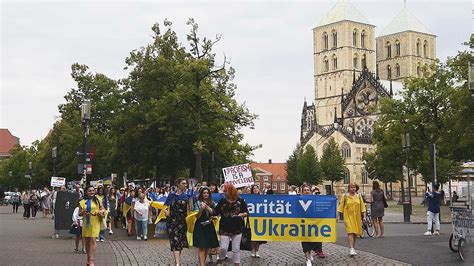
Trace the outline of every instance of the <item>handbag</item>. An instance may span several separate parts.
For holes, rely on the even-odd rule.
[[[168,229],[167,222],[165,221],[161,221],[156,224],[155,229],[154,237],[157,238],[168,238]]]
[[[79,233],[79,226],[74,224],[73,224],[70,229],[69,232],[69,234],[78,235]]]
[[[384,208],[388,208],[388,205],[386,200],[385,193],[383,193],[383,204]]]
[[[242,235],[241,240],[240,246],[240,250],[244,250],[251,251],[251,237],[252,233],[251,231],[249,218],[247,215],[246,222],[244,220],[244,225],[241,232]],[[232,241],[230,241],[229,244],[227,251],[232,251]]]

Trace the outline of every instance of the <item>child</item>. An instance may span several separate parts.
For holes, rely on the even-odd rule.
[[[84,254],[86,253],[84,249],[85,245],[84,244],[84,240],[82,237],[82,227],[83,223],[82,220],[82,216],[79,215],[79,207],[76,207],[73,213],[72,218],[73,223],[72,226],[76,228],[75,230],[71,229],[75,234],[76,235],[75,242],[75,252],[79,254],[79,250],[78,249],[80,240],[82,239],[82,248],[81,252]]]

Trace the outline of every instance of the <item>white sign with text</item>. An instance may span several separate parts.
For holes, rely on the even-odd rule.
[[[65,186],[66,182],[66,178],[62,177],[51,177],[51,179],[50,183],[51,187],[58,187]]]
[[[253,178],[251,169],[250,164],[241,164],[243,165],[238,165],[225,168],[222,169],[225,181],[231,183],[237,188],[248,186],[250,186],[254,184],[254,180]]]

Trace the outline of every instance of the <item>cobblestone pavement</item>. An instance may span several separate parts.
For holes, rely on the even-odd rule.
[[[0,265],[85,265],[86,259],[85,255],[73,253],[74,241],[67,234],[59,239],[51,239],[53,224],[51,219],[22,220],[21,214],[10,214],[10,207],[0,207],[0,236],[1,240],[0,250],[1,258]],[[169,241],[164,239],[151,239],[147,241],[138,241],[133,238],[128,238],[123,229],[116,229],[114,235],[108,237],[107,242],[99,243],[95,261],[97,265],[173,265],[173,258],[169,248]],[[249,251],[243,251],[242,258],[242,265],[303,265],[305,261],[300,243],[294,242],[270,242],[261,246],[260,251],[261,259],[251,258]],[[386,258],[367,252],[359,251],[359,255],[353,258],[349,257],[349,248],[334,244],[326,243],[322,245],[328,258],[322,259],[315,258],[313,265],[331,264],[344,265],[373,265],[377,264],[392,265],[405,265],[402,262]],[[197,252],[195,248],[183,250],[182,259],[182,265],[197,265]],[[231,265],[232,252],[228,253],[230,259],[224,264]]]

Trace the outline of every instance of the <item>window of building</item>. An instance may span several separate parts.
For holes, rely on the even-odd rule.
[[[423,51],[424,57],[428,57],[428,44],[426,40],[425,39],[423,46]]]
[[[350,182],[350,171],[346,168],[344,172],[344,184],[349,184]]]
[[[387,42],[386,47],[387,54],[387,58],[391,58],[391,43],[389,42]]]
[[[329,62],[326,56],[324,59],[324,71],[327,71],[325,72],[329,71]]]
[[[396,77],[400,77],[400,65],[398,64],[396,64]]]
[[[277,183],[272,183],[272,188],[275,192],[276,191],[278,187],[277,188]]]
[[[343,157],[346,158],[350,158],[351,156],[351,149],[348,143],[346,142],[344,142],[341,147],[341,152]]]
[[[263,181],[268,181],[269,177],[268,179],[268,176],[263,176]]]
[[[335,31],[332,32],[333,44],[333,48],[337,47],[337,32]]]
[[[361,64],[362,62],[362,68],[366,68],[367,67],[366,62],[366,56],[365,53],[362,57]]]
[[[361,172],[362,174],[362,184],[368,184],[368,173],[366,169],[364,168],[363,167]]]
[[[365,43],[366,35],[364,30],[362,30],[361,35],[361,48],[365,48]]]
[[[389,65],[387,65],[387,79],[391,79],[392,78],[391,71],[391,66]]]
[[[419,39],[418,38],[416,45],[416,52],[417,56],[420,56],[420,50],[421,46],[420,48],[421,44]]]
[[[400,56],[401,54],[401,49],[399,40],[396,40],[395,46],[396,48],[396,56]]]
[[[358,68],[358,56],[359,55],[355,54],[353,60],[353,68],[356,69]]]
[[[417,76],[421,76],[421,67],[419,66],[417,66]]]
[[[357,45],[357,29],[354,29],[353,32],[353,46],[356,47]]]
[[[328,48],[328,35],[325,31],[323,34],[323,44],[324,50],[327,50]]]
[[[323,146],[323,153],[328,147],[329,149],[329,144],[327,143],[326,142]]]
[[[281,182],[280,185],[280,191],[285,191],[286,186],[284,182]]]
[[[333,70],[336,70],[337,68],[337,59],[336,55],[333,55],[332,58],[332,66]]]

